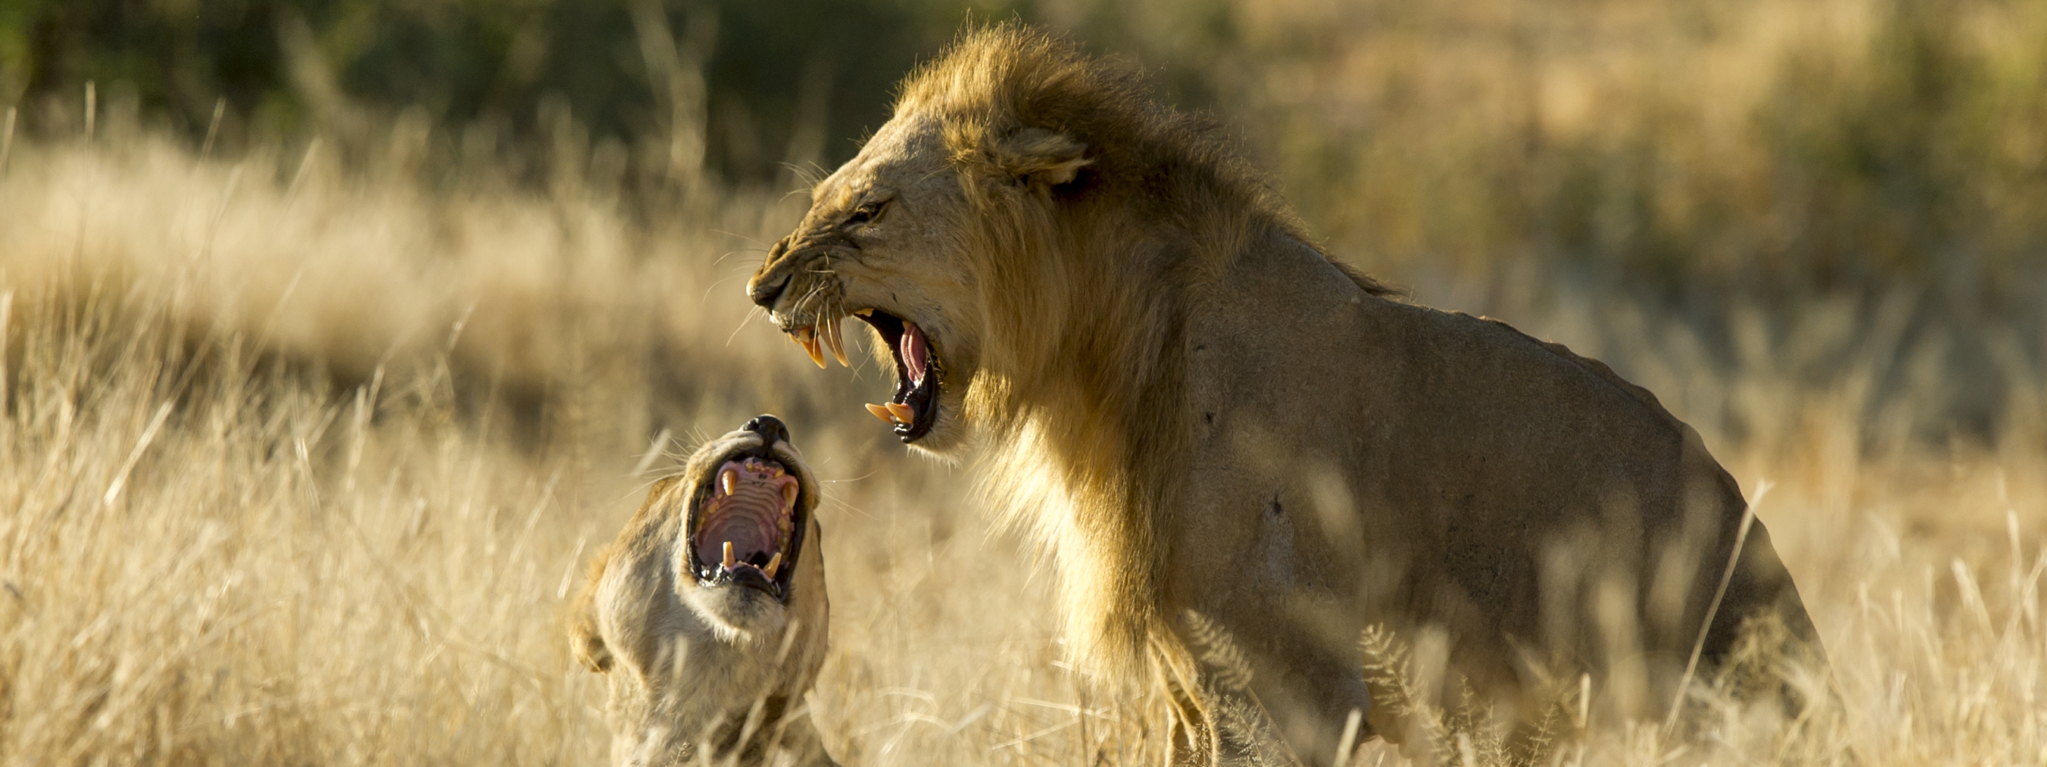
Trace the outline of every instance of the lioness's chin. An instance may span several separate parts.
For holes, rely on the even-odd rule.
[[[780,636],[789,624],[788,606],[769,596],[748,587],[728,585],[700,585],[686,582],[678,589],[685,604],[717,632],[721,639],[731,643],[757,638]]]

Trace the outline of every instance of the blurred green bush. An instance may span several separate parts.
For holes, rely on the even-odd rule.
[[[943,45],[962,17],[931,3],[854,0],[706,0],[695,2],[620,0],[8,0],[0,5],[0,107],[20,102],[43,112],[36,124],[75,127],[85,82],[96,81],[103,97],[132,96],[147,119],[200,139],[208,130],[216,107],[225,100],[222,138],[374,130],[412,108],[442,126],[489,125],[507,138],[532,139],[546,132],[557,112],[569,114],[592,141],[665,141],[677,117],[700,121],[707,168],[740,179],[772,178],[791,155],[819,163],[851,156],[853,135],[886,119],[891,86],[916,60]]]

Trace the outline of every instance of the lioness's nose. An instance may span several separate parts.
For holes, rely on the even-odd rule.
[[[788,442],[790,438],[790,433],[784,422],[776,416],[768,414],[762,414],[747,421],[743,427],[746,431],[752,431],[762,435],[765,443],[771,445],[777,441]]]

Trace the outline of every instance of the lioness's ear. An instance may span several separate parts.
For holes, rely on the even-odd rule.
[[[1075,179],[1082,168],[1093,162],[1085,156],[1086,145],[1062,134],[1039,128],[1025,128],[998,141],[993,148],[994,160],[999,168],[1017,180],[1035,189],[1047,189],[1068,183]]]
[[[590,621],[584,619],[577,622],[571,633],[571,650],[575,659],[589,671],[597,673],[608,673],[613,665],[613,658],[605,642]]]

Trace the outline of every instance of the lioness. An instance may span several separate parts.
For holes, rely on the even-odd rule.
[[[1170,726],[1176,762],[1242,758],[1273,740],[1232,728],[1275,728],[1297,758],[1326,763],[1354,711],[1366,712],[1366,730],[1398,735],[1364,685],[1356,646],[1363,628],[1381,623],[1418,643],[1446,648],[1449,670],[1510,706],[1548,674],[1593,673],[1602,699],[1667,706],[1678,680],[1726,655],[1749,619],[1781,620],[1792,646],[1816,646],[1813,628],[1764,528],[1692,430],[1605,366],[1492,321],[1415,306],[1331,260],[1301,233],[1287,207],[1204,123],[1149,100],[1141,77],[1026,28],[1002,26],[970,34],[903,83],[893,116],[851,160],[813,188],[813,205],[797,229],[774,245],[746,290],[822,367],[827,353],[844,363],[843,318],[865,320],[898,381],[888,402],[868,407],[912,447],[947,456],[981,443],[987,479],[1057,564],[1069,649],[1100,673],[1156,672],[1174,693]],[[1223,689],[1189,650],[1192,623],[1226,630],[1249,661],[1251,695]]]
[[[660,480],[608,550],[598,556],[573,612],[572,650],[583,666],[608,675],[614,763],[639,767],[685,764],[707,755],[719,764],[832,765],[800,704],[816,678],[827,647],[828,605],[818,523],[813,514],[818,502],[818,484],[779,418],[763,415],[697,449],[680,474]]]

